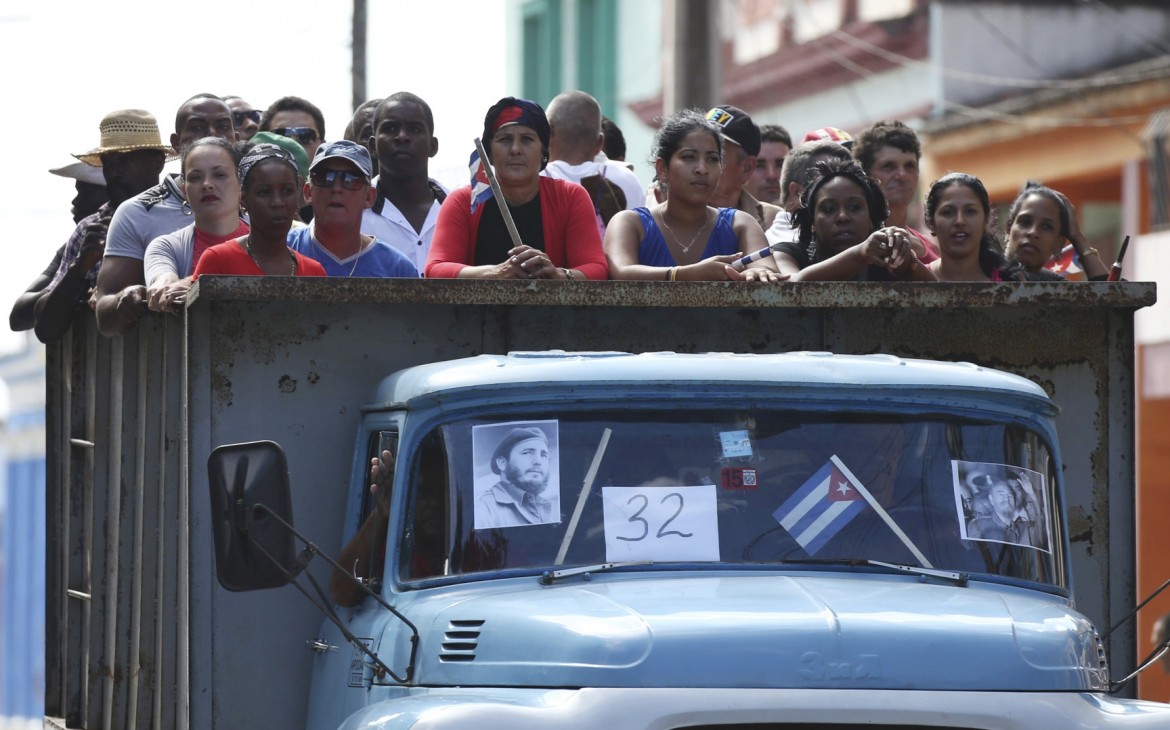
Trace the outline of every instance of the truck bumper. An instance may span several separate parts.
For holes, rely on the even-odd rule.
[[[519,730],[555,728],[668,730],[705,725],[729,726],[757,723],[810,723],[829,730],[839,725],[898,725],[986,730],[1034,730],[1041,728],[1098,730],[1105,728],[1164,730],[1170,726],[1170,704],[1118,699],[1094,693],[976,692],[872,690],[590,688],[575,690],[486,688],[390,690],[399,696],[379,701],[351,717],[341,727],[345,729],[500,728]]]

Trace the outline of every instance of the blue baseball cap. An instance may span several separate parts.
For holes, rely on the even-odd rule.
[[[339,140],[322,144],[318,149],[310,167],[310,171],[323,161],[338,158],[350,161],[370,180],[373,176],[373,165],[371,157],[366,147],[348,140]]]

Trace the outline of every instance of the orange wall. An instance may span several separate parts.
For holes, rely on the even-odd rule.
[[[1086,182],[1113,177],[1127,163],[1145,158],[1141,134],[1150,115],[1170,104],[1170,83],[1159,83],[1129,93],[1095,98],[1091,91],[1077,103],[1066,103],[1021,114],[1012,122],[990,120],[967,128],[923,136],[922,178],[924,185],[950,171],[961,171],[979,176],[994,200],[1012,199],[1029,177],[1054,185],[1057,181]],[[1050,126],[1053,120],[1103,119],[1107,115],[1118,122],[1110,126]]]
[[[961,171],[975,175],[983,181],[993,199],[1013,199],[1028,178],[1038,179],[1050,184],[1057,180],[1099,178],[1103,173],[1112,176],[1127,162],[1142,158],[1143,152],[1135,137],[1112,132],[1069,128],[1051,131],[1043,136],[1026,135],[991,146],[985,146],[967,153],[930,158],[927,182],[951,171]],[[931,153],[928,146],[923,152]]]
[[[1138,442],[1138,482],[1137,509],[1138,531],[1138,599],[1142,599],[1170,578],[1170,527],[1166,524],[1170,513],[1170,398],[1141,398],[1141,382],[1139,373]],[[1137,657],[1145,657],[1152,648],[1151,635],[1154,622],[1161,616],[1170,613],[1170,588],[1139,613]],[[1140,675],[1139,693],[1142,698],[1170,702],[1170,675],[1158,665]],[[1147,359],[1154,348],[1139,348],[1137,361],[1147,367],[1155,365]],[[1168,353],[1167,348],[1159,347],[1160,353]],[[1113,673],[1118,674],[1122,668],[1113,668]]]

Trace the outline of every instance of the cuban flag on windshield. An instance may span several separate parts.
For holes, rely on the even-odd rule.
[[[810,556],[814,555],[855,517],[865,509],[867,504],[857,480],[838,458],[834,455],[772,514],[785,530],[789,532]]]
[[[493,197],[493,191],[478,150],[471,152],[469,167],[471,179],[471,189],[470,210],[473,215],[478,207]]]

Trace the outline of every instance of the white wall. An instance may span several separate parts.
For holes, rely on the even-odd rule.
[[[1140,345],[1151,345],[1170,341],[1170,230],[1138,236],[1132,239],[1124,263],[1123,278],[1139,281],[1152,281],[1158,284],[1158,302],[1153,306],[1138,310],[1135,314],[1135,342]]]
[[[828,126],[857,131],[880,119],[899,118],[913,126],[913,120],[907,116],[907,112],[930,102],[930,81],[929,70],[925,65],[899,68],[820,93],[803,97],[795,102],[752,111],[753,118],[758,124],[771,123],[784,125],[798,145],[806,132]]]

